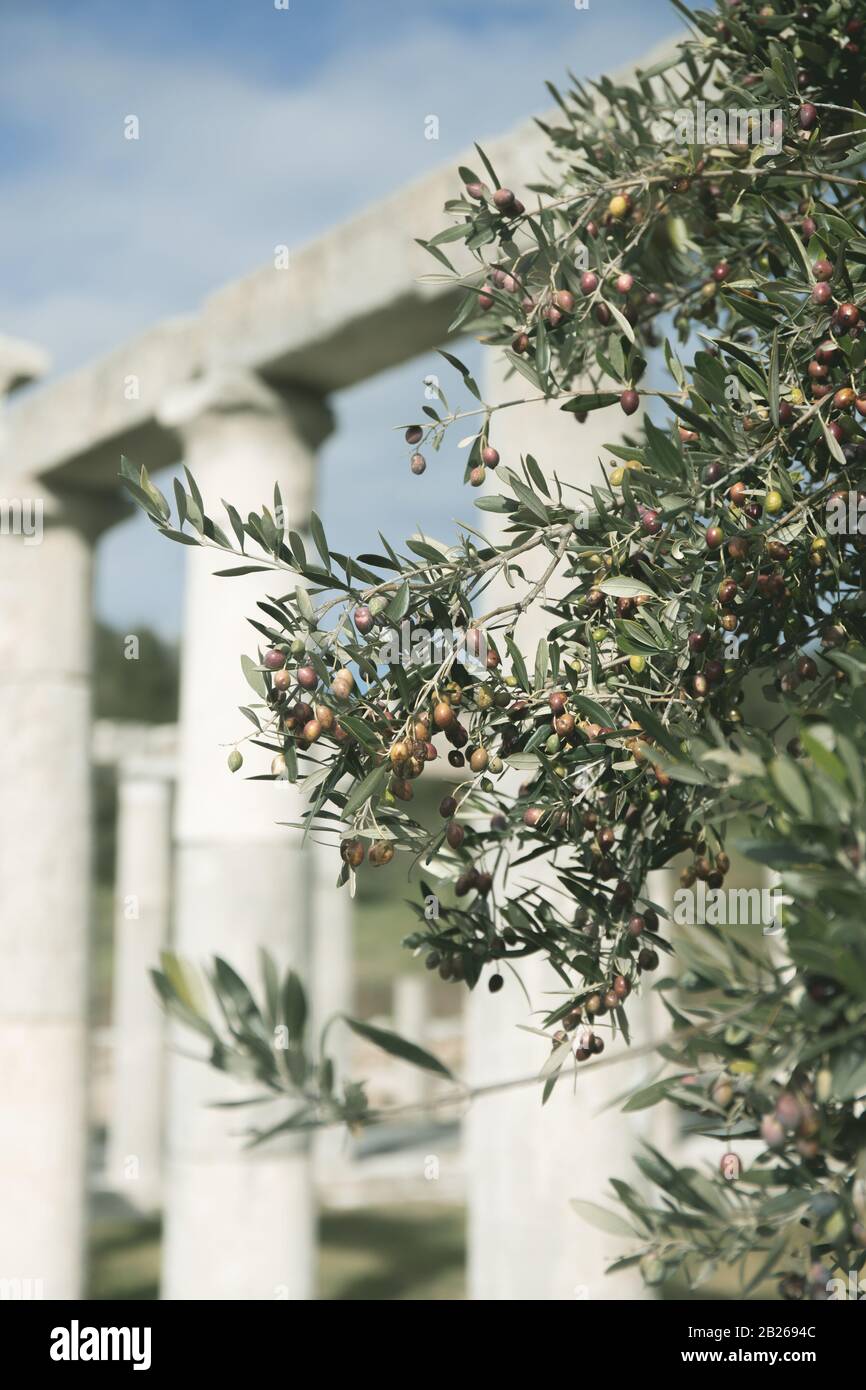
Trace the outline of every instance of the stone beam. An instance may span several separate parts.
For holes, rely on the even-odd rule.
[[[463,163],[482,171],[475,149],[451,160],[446,167],[407,186],[296,251],[290,248],[288,268],[269,265],[214,292],[196,315],[164,321],[105,357],[29,394],[9,412],[9,453],[20,471],[70,487],[114,490],[121,451],[154,470],[182,456],[178,433],[158,418],[160,404],[173,388],[217,368],[254,370],[274,385],[292,384],[323,395],[346,388],[443,343],[459,297],[448,283],[437,282],[437,264],[414,240],[444,226],[443,203],[457,192],[456,165]],[[483,145],[503,181],[519,188],[536,179],[545,157],[546,138],[533,121]],[[649,53],[640,65],[650,67],[670,48],[667,44]]]

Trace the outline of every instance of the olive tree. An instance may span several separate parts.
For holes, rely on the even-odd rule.
[[[498,539],[468,522],[450,546],[423,535],[357,558],[334,552],[316,515],[307,540],[282,528],[280,494],[256,515],[210,518],[191,475],[170,506],[143,471],[124,464],[127,486],[164,535],[228,553],[227,575],[273,570],[274,593],[251,618],[257,645],[243,659],[254,691],[248,740],[271,754],[271,776],[296,781],[307,793],[306,832],[332,836],[341,883],[401,856],[416,888],[418,921],[405,946],[457,987],[500,989],[512,965],[541,952],[562,983],[539,1032],[540,1099],[611,1044],[629,1043],[629,998],[655,982],[671,1020],[656,1079],[626,1106],[676,1105],[690,1130],[720,1140],[719,1171],[681,1169],[647,1149],[637,1184],[614,1183],[625,1263],[639,1261],[649,1283],[675,1274],[695,1284],[737,1260],[750,1287],[772,1274],[786,1295],[824,1297],[833,1270],[860,1270],[866,1260],[866,935],[863,928],[866,712],[863,572],[866,447],[864,160],[862,5],[842,0],[817,8],[746,1],[683,14],[690,30],[675,56],[620,86],[606,80],[550,86],[559,114],[544,127],[550,156],[532,187],[508,190],[480,148],[476,168],[461,167],[445,225],[422,244],[463,294],[452,332],[475,335],[512,366],[515,394],[506,406],[488,402],[458,356],[442,354],[478,406],[454,412],[442,396],[405,429],[409,467],[420,473],[454,430],[470,433],[465,484],[495,483],[474,505],[499,517]],[[168,1008],[207,1038],[213,1065],[247,1076],[292,1101],[282,1128],[376,1120],[361,1083],[334,1074],[327,1038],[310,1038],[303,982],[264,959],[262,985],[251,987],[219,960],[210,975],[215,1015],[192,987],[189,965],[169,957],[155,979]],[[509,413],[542,398],[573,416],[576,446],[588,412],[644,413],[585,491],[560,476],[543,454],[512,457]],[[674,931],[669,907],[647,897],[647,874],[685,856],[680,883],[717,902],[735,849],[777,876],[785,911],[769,935],[707,912],[702,924]],[[458,775],[433,833],[412,813],[413,787],[444,751]],[[353,1019],[349,1025],[408,1061],[448,1073],[416,1044]],[[389,632],[404,622],[413,634],[449,634],[407,663],[386,645]],[[542,604],[547,630],[534,651],[520,650],[517,620]],[[455,898],[428,921],[422,905],[445,875]],[[512,875],[547,860],[535,891],[509,892]],[[562,596],[545,606],[546,585],[556,576]]]

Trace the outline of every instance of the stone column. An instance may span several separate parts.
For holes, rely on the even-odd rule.
[[[340,867],[338,848],[339,836],[330,835],[313,846],[312,970],[311,975],[313,1035],[317,1043],[323,1026],[334,1014],[354,1012],[354,905],[346,886],[338,888],[336,882]],[[317,1132],[314,1137],[315,1161],[318,1181],[325,1181],[336,1175],[345,1163],[348,1149],[345,1127],[331,1127]],[[345,1081],[349,1074],[352,1034],[344,1024],[333,1026],[328,1035],[328,1052],[334,1063],[337,1075]]]
[[[398,975],[393,984],[393,1028],[398,1035],[425,1048],[430,1048],[429,1028],[430,1022],[430,991],[426,974],[419,973]],[[402,1104],[421,1106],[429,1099],[431,1075],[419,1068],[405,1066],[400,1069],[399,1080]]]
[[[467,1114],[466,1131],[469,1208],[469,1297],[478,1300],[517,1300],[632,1299],[644,1296],[640,1279],[631,1271],[606,1278],[605,1265],[624,1249],[621,1243],[585,1223],[569,1205],[572,1198],[606,1203],[610,1176],[633,1176],[629,1157],[641,1120],[604,1107],[638,1081],[644,1069],[641,1063],[598,1069],[593,1062],[583,1063],[574,1086],[573,1071],[567,1067],[547,1105],[541,1106],[541,1087],[532,1083],[475,1101]],[[494,419],[491,438],[506,463],[518,469],[521,454],[532,453],[544,471],[584,486],[595,477],[603,443],[619,438],[623,416],[598,411],[582,426],[553,403],[511,410]],[[516,980],[505,972],[506,988],[493,997],[483,988],[474,991],[468,1006],[467,1077],[474,1085],[534,1076],[547,1057],[542,1041],[517,1025],[538,1025]],[[542,959],[530,958],[519,971],[536,1011],[551,1003],[563,984]],[[553,620],[536,608],[519,620],[516,641],[533,655],[538,638]],[[486,399],[507,399],[515,395],[514,382],[506,384],[498,362],[489,364]],[[550,555],[545,551],[525,564],[528,580],[543,572]],[[555,574],[546,588],[549,602],[568,585]],[[485,596],[488,608],[507,600],[512,591],[507,589]],[[636,1042],[644,1040],[637,1007],[630,1012]],[[521,874],[521,882],[541,878],[545,871],[532,865]],[[605,1053],[605,1060],[624,1048],[622,1041]]]
[[[210,550],[188,551],[176,821],[176,951],[200,964],[218,953],[255,985],[259,978],[257,947],[268,947],[283,970],[289,963],[308,981],[311,874],[299,834],[278,823],[297,820],[301,805],[289,783],[246,782],[246,773],[268,771],[267,755],[249,745],[245,770],[233,776],[226,770],[227,745],[248,727],[237,707],[253,699],[241,673],[240,655],[255,653],[259,638],[247,622],[260,598],[290,586],[290,577],[268,574],[231,579],[213,578],[213,570],[227,567],[226,556]],[[209,1108],[209,1101],[241,1098],[240,1084],[174,1052],[169,1066],[169,1123],[163,1297],[170,1299],[306,1299],[313,1289],[314,1217],[308,1142],[292,1136],[249,1150],[238,1132],[252,1122],[268,1125],[289,1111],[288,1103],[266,1113]],[[311,506],[316,450],[331,424],[323,402],[302,392],[277,393],[249,372],[222,370],[177,392],[164,408],[163,422],[177,429],[188,465],[198,481],[210,512],[222,520],[221,497],[235,503],[242,514],[272,503],[275,482],[280,482],[288,527],[303,528]],[[175,1040],[190,1052],[192,1039],[188,1034]]]
[[[160,951],[168,945],[171,895],[171,821],[173,768],[150,761],[127,762],[118,765],[117,814],[117,840],[112,1015],[113,1053],[112,1104],[107,1165],[109,1182],[140,1211],[158,1208],[161,1190],[164,1050],[164,1017],[149,972],[159,965]]]
[[[45,1299],[81,1298],[83,1285],[86,1139],[86,976],[90,864],[90,791],[91,562],[100,505],[80,506],[49,493],[42,482],[18,476],[12,459],[0,449],[0,720],[3,742],[3,775],[0,802],[0,1279],[33,1282]],[[37,350],[4,341],[0,343],[0,392],[39,373]]]

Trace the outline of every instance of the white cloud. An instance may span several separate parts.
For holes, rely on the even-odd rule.
[[[276,244],[298,245],[352,211],[442,162],[470,141],[507,129],[527,113],[549,105],[542,79],[571,59],[582,68],[625,60],[611,6],[578,14],[563,0],[542,7],[508,4],[496,23],[470,38],[449,21],[449,6],[426,8],[371,43],[358,13],[342,47],[306,79],[266,84],[226,52],[221,63],[188,54],[120,51],[68,23],[60,29],[30,16],[4,23],[3,44],[16,55],[0,74],[0,113],[21,138],[22,154],[3,176],[5,256],[0,306],[4,331],[35,337],[63,367],[84,360],[161,317],[193,309],[207,291],[269,259]],[[628,37],[635,55],[658,33],[659,21],[638,4],[633,12],[646,31],[632,27]],[[139,141],[123,139],[123,120],[129,113],[140,118]],[[424,139],[424,118],[433,113],[440,119],[440,140]],[[284,16],[274,16],[276,42],[286,42]],[[597,38],[588,51],[584,35]]]
[[[666,0],[601,0],[579,13],[569,0],[480,0],[469,12],[463,0],[413,7],[385,2],[370,10],[353,3],[329,10],[331,52],[315,70],[277,80],[248,57],[216,46],[180,51],[151,33],[149,47],[114,44],[69,19],[57,26],[30,12],[0,19],[0,117],[13,139],[1,170],[4,254],[0,280],[0,323],[5,333],[31,338],[48,348],[60,370],[102,353],[159,319],[193,310],[209,290],[268,261],[276,244],[298,245],[372,201],[447,160],[472,141],[501,133],[549,103],[543,78],[560,79],[567,65],[589,74],[636,58],[669,29]],[[456,512],[471,517],[471,494],[461,499],[462,460],[451,447],[432,461],[423,479],[412,478],[390,425],[417,410],[423,369],[415,363],[364,385],[337,400],[340,432],[323,453],[324,518],[337,548],[374,545],[377,526],[397,540],[424,523],[434,534],[447,535]],[[100,546],[99,610],[119,625],[147,621],[169,634],[178,630],[183,555],[139,518],[112,531]],[[123,140],[123,120],[130,113],[140,118],[141,140]],[[440,140],[424,140],[424,119],[434,113],[440,120]],[[275,17],[274,44],[291,41],[282,15]]]

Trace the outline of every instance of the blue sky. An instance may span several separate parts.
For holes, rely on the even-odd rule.
[[[5,134],[0,146],[0,333],[32,339],[48,349],[57,373],[93,359],[159,319],[192,311],[211,290],[269,260],[276,243],[298,246],[372,201],[448,160],[472,141],[498,134],[550,105],[543,79],[561,80],[567,66],[586,76],[627,63],[680,27],[666,0],[590,0],[586,11],[565,0],[291,0],[286,11],[267,0],[5,0],[0,10],[0,120]],[[334,400],[339,429],[323,451],[321,510],[337,545],[358,548],[359,519],[368,544],[378,523],[396,538],[412,532],[422,514],[431,532],[444,534],[460,501],[457,485],[461,460],[443,455],[421,480],[411,478],[390,426],[415,412],[428,362],[410,364]],[[146,619],[168,633],[177,632],[183,555],[132,521],[117,529],[99,546],[99,611],[130,630]],[[361,499],[359,459],[388,474],[376,517]],[[123,121],[131,113],[140,119],[140,140],[123,140]],[[439,116],[439,141],[424,139],[424,118]]]

